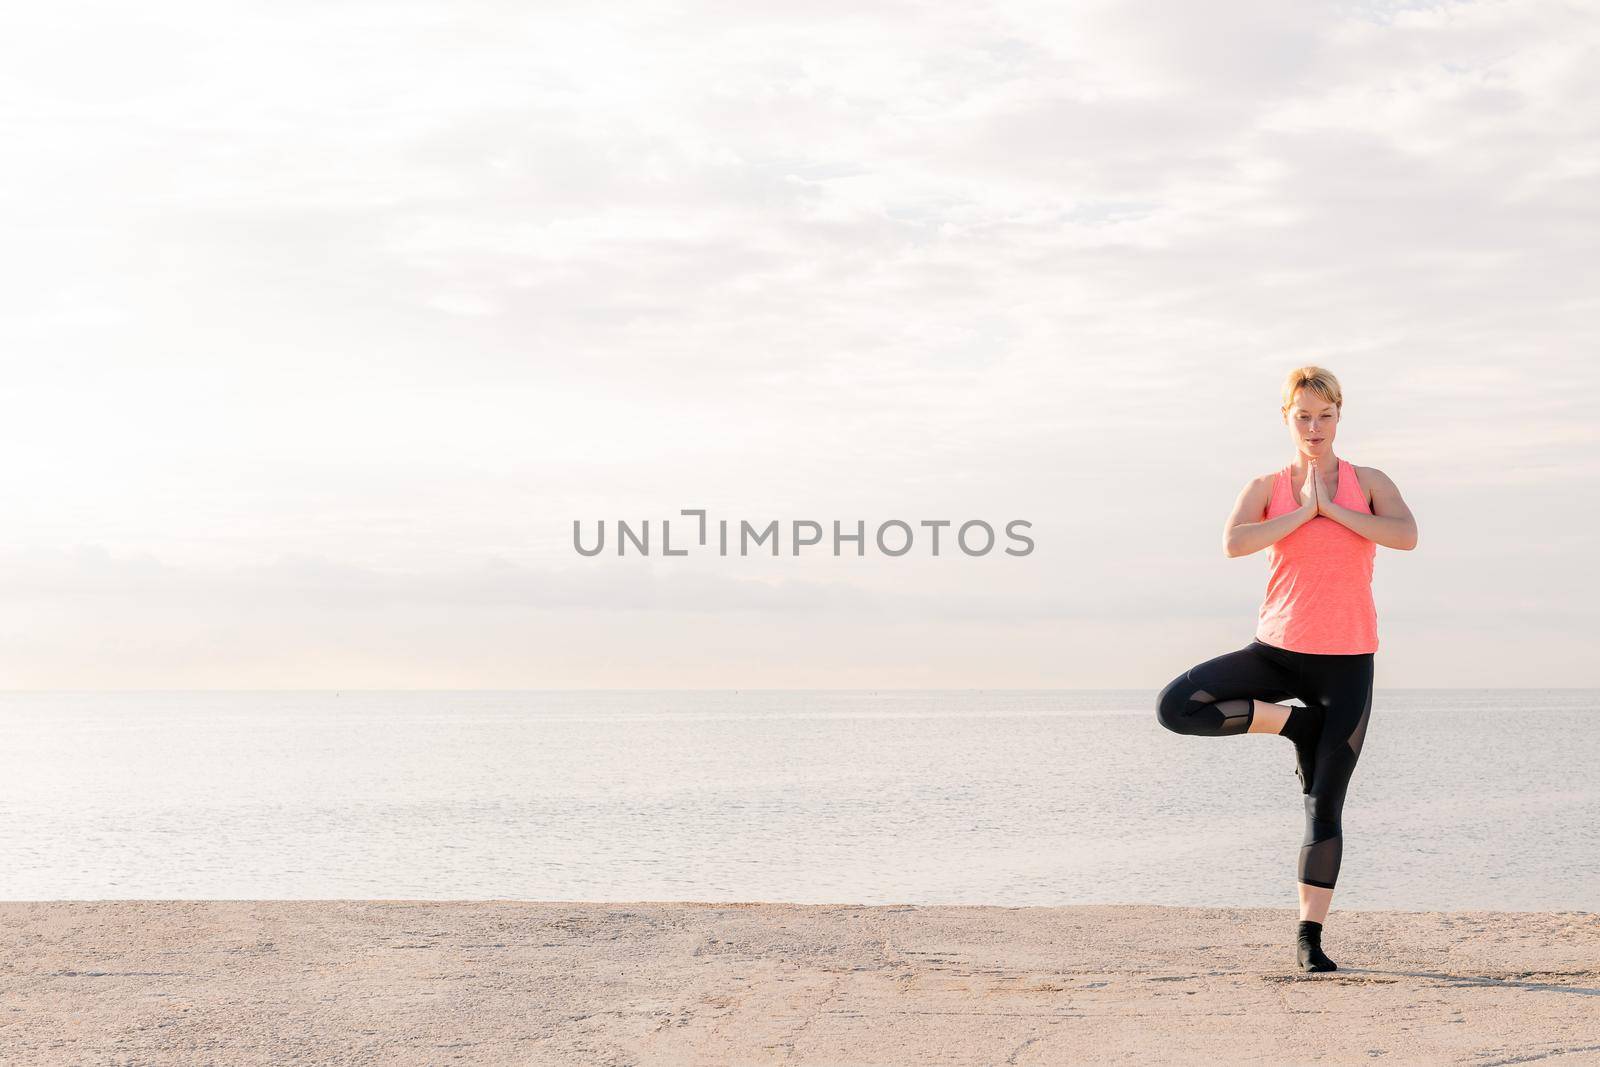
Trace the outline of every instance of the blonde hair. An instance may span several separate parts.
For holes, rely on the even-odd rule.
[[[1295,391],[1305,388],[1338,408],[1342,415],[1342,391],[1338,380],[1329,370],[1313,365],[1296,367],[1285,378],[1282,391],[1283,403],[1279,413],[1286,413],[1293,403]]]

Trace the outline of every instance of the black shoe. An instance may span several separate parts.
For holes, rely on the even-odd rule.
[[[1308,972],[1327,972],[1337,970],[1337,965],[1323,953],[1320,943],[1321,923],[1307,921],[1300,921],[1297,943],[1297,961],[1302,970]]]

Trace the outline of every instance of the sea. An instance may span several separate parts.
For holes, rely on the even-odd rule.
[[[0,899],[409,899],[1035,905],[1127,903],[1292,908],[1305,812],[1289,740],[1275,735],[1184,737],[1159,726],[1153,690],[15,692],[0,694]],[[1343,856],[1334,907],[1417,910],[1598,910],[1600,888],[1600,689],[1379,689],[1343,813]]]

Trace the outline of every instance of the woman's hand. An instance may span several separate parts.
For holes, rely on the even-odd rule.
[[[1313,517],[1322,513],[1320,504],[1319,491],[1319,481],[1315,466],[1309,466],[1299,496],[1302,509],[1307,509]]]
[[[1317,484],[1317,515],[1331,517],[1332,495],[1326,483],[1317,469],[1313,467],[1312,478]]]

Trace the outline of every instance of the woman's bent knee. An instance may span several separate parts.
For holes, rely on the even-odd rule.
[[[1186,674],[1175,679],[1161,690],[1156,703],[1157,721],[1167,729],[1180,734],[1191,733],[1192,720],[1187,716],[1193,687]]]

